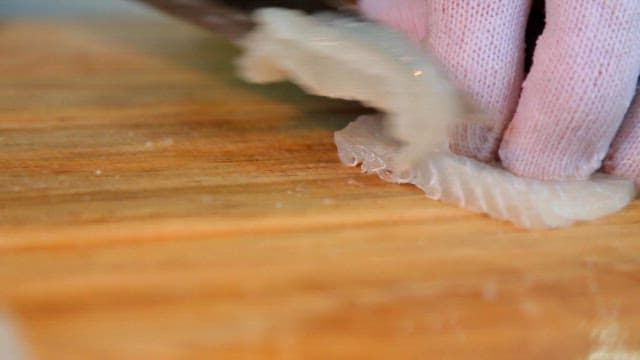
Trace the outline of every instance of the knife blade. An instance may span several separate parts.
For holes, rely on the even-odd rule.
[[[137,0],[159,10],[220,34],[233,41],[237,41],[254,28],[255,24],[251,18],[252,12],[258,8],[267,7],[280,7],[301,10],[308,13],[335,10],[343,12],[352,12],[353,7],[350,2],[339,0]]]

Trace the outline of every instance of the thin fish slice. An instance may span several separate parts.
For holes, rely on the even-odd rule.
[[[238,63],[241,76],[248,81],[262,83],[286,80],[291,80],[309,92],[317,95],[361,101],[365,104],[385,111],[390,120],[388,129],[393,136],[406,144],[402,150],[402,159],[406,164],[415,160],[428,150],[434,148],[445,149],[448,145],[447,136],[442,136],[452,125],[452,119],[460,119],[467,114],[480,115],[465,100],[433,63],[427,55],[401,34],[376,24],[340,15],[330,14],[309,16],[297,11],[270,8],[257,11],[253,19],[259,25],[242,43],[245,53]]]
[[[363,117],[336,134],[335,138],[341,160],[352,167],[361,164],[364,172],[377,174],[387,181],[415,184],[431,198],[454,204],[529,228],[566,227],[577,220],[591,220],[623,208],[635,197],[635,188],[632,182],[597,174],[591,181],[569,182],[547,182],[520,178],[500,168],[451,154],[448,150],[448,130],[464,115],[474,115],[482,122],[482,115],[469,106],[425,54],[399,34],[375,24],[329,15],[311,17],[295,11],[267,9],[256,13],[257,29],[243,41],[245,53],[239,62],[241,76],[252,82],[269,82],[289,79],[313,94],[346,99],[357,100],[386,112],[385,118]]]
[[[592,220],[616,211],[627,205],[635,197],[635,189],[632,182],[604,175],[597,175],[589,181],[547,182],[515,176],[504,169],[446,152],[433,152],[424,157],[411,168],[400,171],[394,164],[394,159],[400,148],[400,143],[384,135],[382,119],[370,116],[363,116],[334,135],[341,161],[350,166],[361,164],[363,172],[376,174],[389,182],[414,184],[425,192],[429,198],[440,200],[478,212],[486,213],[497,219],[506,220],[525,228],[551,228],[568,226],[579,220]]]

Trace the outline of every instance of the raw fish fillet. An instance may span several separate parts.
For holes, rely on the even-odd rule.
[[[350,166],[361,164],[364,172],[377,174],[387,181],[415,184],[431,198],[450,203],[528,228],[565,227],[578,220],[592,220],[621,209],[636,196],[633,182],[598,174],[588,181],[547,182],[517,177],[496,165],[489,165],[452,154],[448,151],[448,132],[458,119],[471,115],[483,122],[483,115],[469,105],[425,54],[403,36],[382,26],[334,15],[308,16],[292,10],[267,9],[258,11],[255,16],[258,27],[243,42],[245,53],[238,63],[241,74],[246,80],[254,82],[269,82],[289,79],[314,94],[338,98],[356,100],[384,111],[385,116],[364,116],[334,135],[341,161]]]

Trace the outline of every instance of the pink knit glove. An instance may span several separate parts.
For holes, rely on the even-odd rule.
[[[398,28],[429,49],[450,75],[453,81],[470,95],[474,102],[492,116],[494,124],[463,123],[452,135],[451,148],[456,153],[484,161],[492,161],[499,157],[505,167],[519,175],[547,180],[584,179],[603,166],[605,171],[634,179],[640,187],[640,95],[636,96],[640,65],[640,0],[546,0],[546,26],[536,45],[532,67],[525,80],[524,65],[525,30],[531,6],[531,0],[360,0],[359,7],[366,16]]]

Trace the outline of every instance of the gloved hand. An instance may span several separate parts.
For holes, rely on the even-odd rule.
[[[603,166],[605,171],[632,179],[640,186],[640,98],[638,84],[640,72],[640,0],[546,0],[546,25],[536,44],[532,67],[525,80],[524,67],[525,33],[532,0],[360,0],[359,7],[364,15],[399,29],[427,48],[442,65],[456,84],[468,93],[473,101],[491,116],[492,124],[464,123],[452,133],[451,147],[454,152],[483,161],[492,161],[498,157],[506,168],[519,175],[547,180],[585,179]]]

